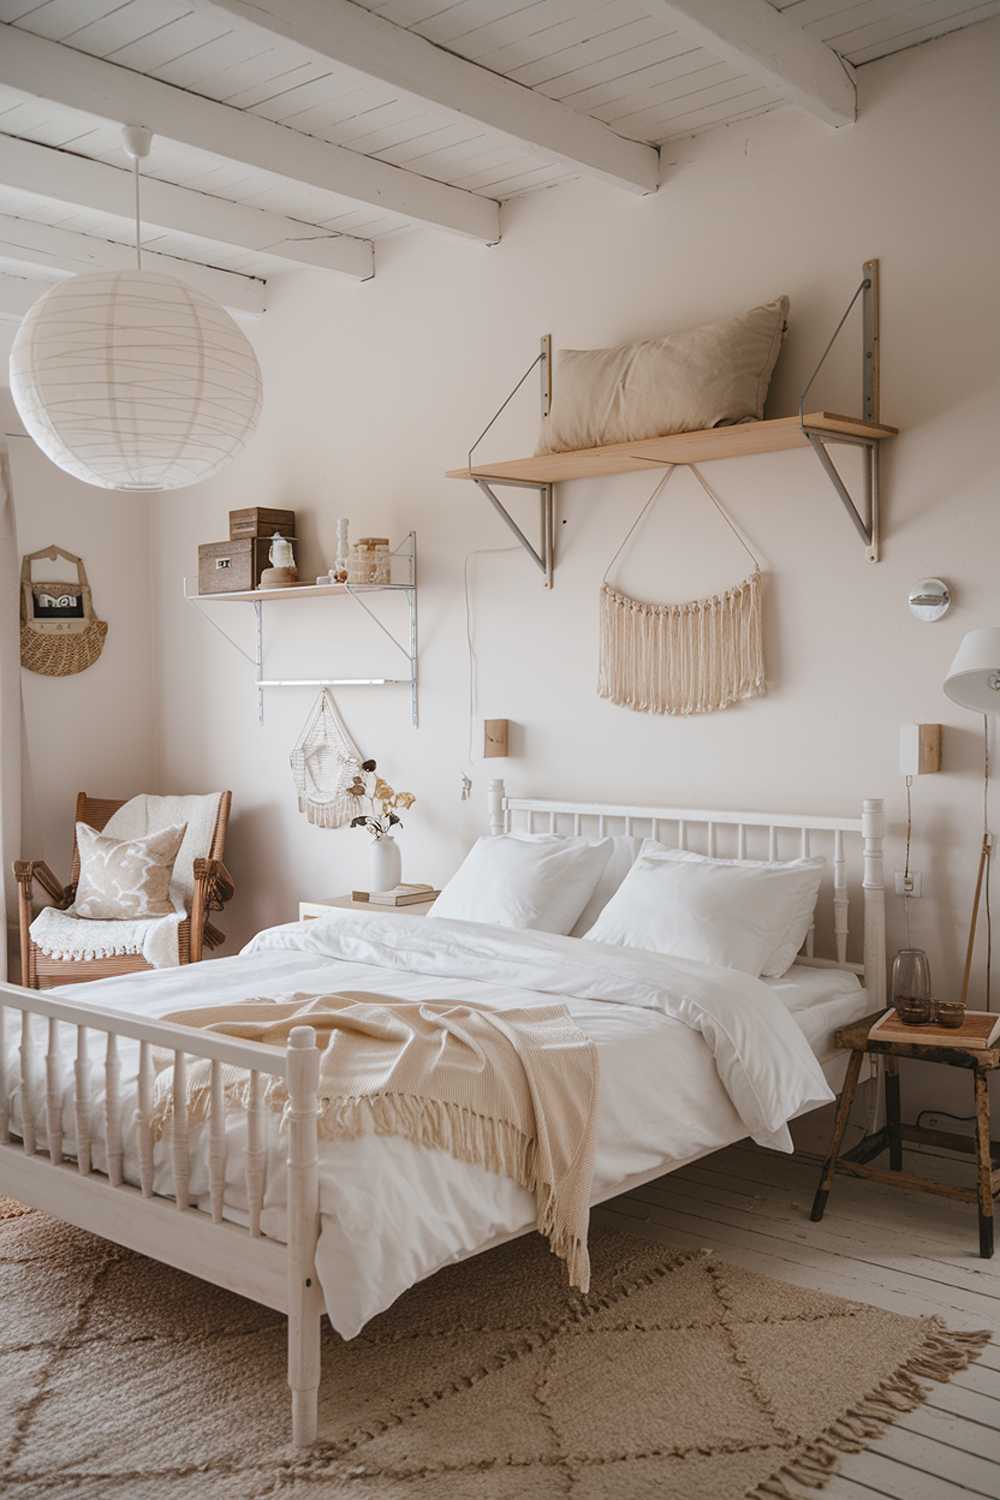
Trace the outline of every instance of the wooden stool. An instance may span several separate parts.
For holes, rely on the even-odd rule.
[[[884,1014],[883,1010],[837,1030],[834,1044],[851,1052],[844,1085],[838,1100],[832,1139],[811,1211],[811,1219],[816,1223],[823,1217],[835,1173],[870,1179],[888,1186],[915,1189],[958,1200],[978,1203],[980,1256],[991,1259],[994,1252],[994,1197],[1000,1189],[1000,1171],[995,1169],[995,1159],[1000,1159],[1000,1142],[991,1141],[989,1074],[1000,1066],[1000,1047],[977,1050],[869,1039],[868,1030]],[[909,1058],[970,1070],[973,1074],[976,1121],[976,1141],[955,1133],[902,1124],[898,1059]],[[849,1151],[841,1155],[841,1147],[858,1085],[863,1058],[867,1054],[885,1056],[885,1126],[863,1139]],[[934,1182],[902,1170],[903,1141],[933,1145],[976,1155],[978,1177],[976,1189]],[[889,1151],[889,1170],[868,1164],[885,1150]]]

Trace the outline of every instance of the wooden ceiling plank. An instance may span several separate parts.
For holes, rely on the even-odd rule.
[[[122,124],[141,121],[156,135],[367,204],[486,243],[500,239],[498,203],[307,136],[267,120],[35,36],[8,24],[0,27],[0,83]]]
[[[373,274],[373,247],[369,241],[334,235],[315,226],[148,177],[142,183],[142,216],[145,224],[272,255],[288,260],[366,280]],[[97,161],[10,136],[0,136],[0,183],[62,203],[84,206],[130,220],[134,211],[134,190],[131,172]]]
[[[492,73],[347,0],[198,0],[200,7],[215,10],[274,35],[299,44],[401,90],[498,131],[519,144],[587,174],[640,194],[658,191],[659,161],[655,148],[620,137],[601,123],[497,74]]]
[[[80,275],[89,271],[128,269],[135,266],[135,252],[132,246],[33,221],[0,214],[0,257]],[[143,268],[173,276],[201,290],[233,311],[259,315],[264,311],[265,284],[261,280],[144,250]]]
[[[650,13],[670,21],[720,58],[755,76],[757,80],[780,92],[784,99],[835,127],[853,123],[856,117],[856,89],[850,69],[831,48],[804,32],[789,16],[775,10],[768,0],[643,0]]]

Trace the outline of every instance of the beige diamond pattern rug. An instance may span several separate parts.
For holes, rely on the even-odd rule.
[[[561,1268],[536,1236],[512,1242],[415,1287],[348,1344],[325,1330],[319,1446],[301,1453],[289,1447],[284,1318],[243,1299],[5,1200],[0,1200],[0,1494],[11,1500],[264,1500],[564,1500],[779,1500],[816,1493],[844,1453],[856,1450],[927,1396],[926,1380],[946,1379],[975,1356],[989,1335],[950,1333],[934,1320],[916,1320],[766,1279],[702,1254],[683,1254],[599,1228],[592,1233],[593,1291],[585,1298],[566,1289]]]

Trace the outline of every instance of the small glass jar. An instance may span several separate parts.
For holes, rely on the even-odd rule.
[[[351,555],[349,582],[356,584],[389,584],[391,580],[391,563],[389,551],[389,542],[387,538],[371,537],[358,539],[351,548]]]
[[[966,1005],[960,1000],[937,1001],[935,1005],[936,1019],[937,1023],[948,1029],[960,1029],[965,1019],[966,1013]]]
[[[934,1019],[929,961],[925,951],[917,948],[903,948],[897,953],[893,962],[891,992],[893,1005],[900,1020],[907,1024],[926,1024]]]

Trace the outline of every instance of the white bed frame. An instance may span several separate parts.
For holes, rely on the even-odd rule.
[[[320,1226],[317,1132],[319,1053],[312,1027],[294,1028],[286,1050],[244,1043],[196,1029],[141,1019],[73,999],[71,992],[43,993],[0,984],[0,1062],[5,1058],[7,1011],[21,1012],[20,1079],[9,1089],[7,1070],[0,1065],[0,1190],[31,1206],[288,1315],[288,1378],[292,1400],[292,1438],[297,1447],[310,1445],[317,1437],[322,1297],[314,1260]],[[782,857],[781,841],[797,833],[796,854],[808,855],[821,836],[832,840],[834,955],[816,956],[816,928],[811,931],[800,963],[850,970],[861,977],[876,1009],[884,1003],[886,979],[882,801],[866,800],[860,820],[512,798],[497,780],[490,787],[490,833],[501,834],[523,818],[530,829],[542,818],[547,830],[581,832],[645,832],[683,849],[700,827],[708,854],[718,850],[720,832],[735,838],[735,858]],[[265,1163],[264,1079],[269,1075],[286,1081],[289,1097],[287,1246],[261,1234]],[[225,1063],[250,1073],[246,1164],[247,1228],[222,1219],[227,1143],[221,1069]],[[210,1212],[191,1204],[186,1072],[191,1057],[210,1062],[209,1167]],[[154,1047],[174,1053],[174,1111],[170,1145],[175,1188],[173,1199],[153,1195],[152,1089]],[[140,1043],[137,1128],[141,1185],[124,1182],[118,1039]],[[32,1028],[23,1024],[25,1014],[47,1020],[45,1150],[39,1149],[40,1124],[28,1106],[20,1122],[21,1140],[12,1139],[14,1097],[21,1113],[27,1094],[24,1084],[34,1070]],[[848,842],[860,836],[863,859],[863,959],[848,960],[850,892]],[[77,1033],[72,1103],[77,1147],[74,1158],[64,1154],[63,1081],[59,1039],[65,1025]],[[88,1084],[93,1069],[103,1068],[107,1172],[92,1170]],[[605,1198],[663,1175],[659,1168],[618,1183]],[[767,849],[761,854],[751,844],[767,829]],[[517,1234],[504,1234],[472,1253],[477,1254]],[[96,1032],[100,1059],[90,1041]]]

